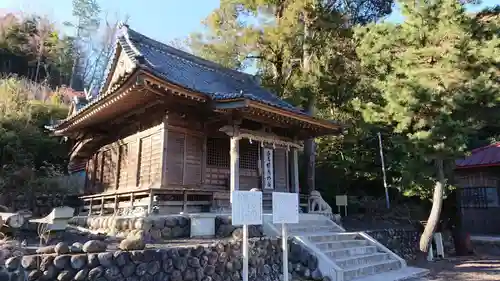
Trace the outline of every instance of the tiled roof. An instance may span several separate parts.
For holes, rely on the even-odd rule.
[[[464,159],[456,160],[455,163],[457,169],[464,168],[484,167],[489,166],[500,166],[500,143],[495,143],[490,145],[472,150],[471,155]]]
[[[120,40],[121,45],[128,44],[125,49],[134,50],[136,56],[140,57],[141,66],[169,82],[197,92],[205,94],[213,100],[222,100],[244,98],[262,103],[297,113],[304,114],[304,112],[279,98],[259,85],[254,76],[223,67],[215,63],[203,59],[154,40],[139,33],[129,28],[124,27],[123,34],[127,40]]]

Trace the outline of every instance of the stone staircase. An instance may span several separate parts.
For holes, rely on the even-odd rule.
[[[288,235],[307,248],[318,258],[318,264],[322,273],[328,276],[334,281],[398,281],[424,276],[428,272],[423,269],[408,267],[405,261],[368,235],[362,232],[349,233],[326,217],[318,214],[300,214],[300,223],[287,225]],[[272,225],[272,218],[265,220],[264,230],[269,236],[273,231],[275,235],[281,235],[281,225]]]

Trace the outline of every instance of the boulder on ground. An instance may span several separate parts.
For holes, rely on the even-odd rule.
[[[143,250],[145,247],[145,245],[144,241],[140,238],[136,237],[134,238],[129,238],[122,240],[119,246],[119,249],[124,251]]]
[[[56,253],[60,255],[64,254],[68,254],[70,251],[69,245],[68,244],[63,242],[59,242],[54,248],[55,252]]]
[[[87,241],[83,246],[83,251],[86,253],[91,253],[102,252],[106,251],[107,246],[106,245],[104,242],[97,240],[89,240],[91,241]]]
[[[41,254],[54,254],[55,252],[55,246],[53,245],[49,246],[47,246],[38,248],[36,251],[36,253]]]

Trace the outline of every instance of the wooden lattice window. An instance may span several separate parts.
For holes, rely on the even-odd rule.
[[[498,207],[499,203],[498,193],[498,189],[495,187],[468,187],[460,189],[460,195],[461,207],[466,208],[479,208]]]
[[[212,167],[229,168],[230,162],[230,143],[229,139],[221,138],[207,138],[207,165]],[[239,160],[239,167],[243,169],[248,169],[257,170],[258,166],[258,160],[259,146],[257,142],[253,142],[251,143],[247,140],[241,140],[239,144],[239,151],[240,155]]]
[[[465,188],[461,189],[460,195],[461,203],[461,207],[468,208],[486,208],[487,206],[486,190],[483,188],[471,187],[473,188]]]
[[[239,164],[240,168],[244,169],[248,169],[257,170],[258,168],[258,162],[259,146],[257,142],[253,142],[251,143],[247,140],[241,140],[239,146],[240,144],[240,160]]]
[[[221,138],[207,138],[207,147],[206,151],[207,155],[207,165],[209,166],[225,168],[229,168],[230,162],[230,157],[229,153],[230,147],[229,139]]]

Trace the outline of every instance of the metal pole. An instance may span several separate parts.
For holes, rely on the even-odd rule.
[[[283,223],[282,226],[282,240],[283,260],[283,281],[289,281],[288,266],[288,240],[287,227],[285,223]]]
[[[390,209],[390,201],[388,192],[388,188],[387,184],[385,166],[384,157],[383,153],[382,140],[380,132],[377,133],[379,142],[379,148],[381,163],[383,178],[383,182],[385,190],[386,203],[387,209]]]
[[[248,281],[249,267],[249,262],[248,243],[248,225],[244,224],[246,225],[243,225],[243,265],[242,280],[244,281]]]

